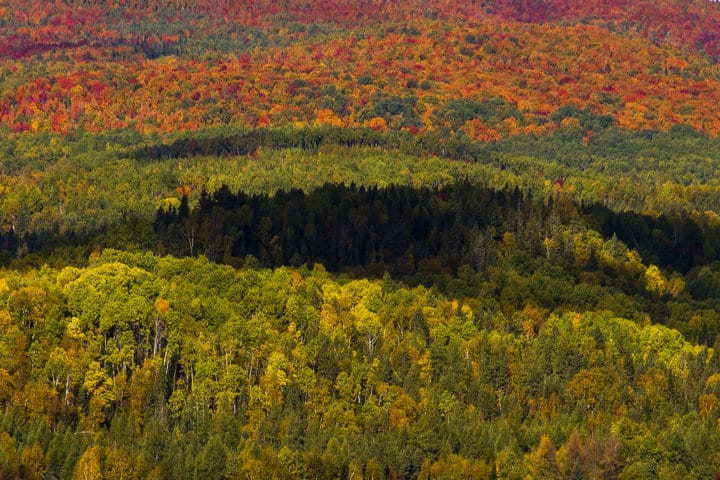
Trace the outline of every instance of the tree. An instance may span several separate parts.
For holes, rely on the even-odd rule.
[[[31,447],[24,447],[20,454],[20,464],[21,478],[29,480],[43,480],[46,476],[46,459],[42,449],[38,443],[34,443]]]
[[[49,301],[45,290],[36,286],[28,286],[12,292],[8,298],[7,303],[8,310],[18,324],[22,326],[27,333],[31,342],[39,329],[43,328],[46,315],[50,307]]]
[[[198,455],[194,473],[196,479],[221,480],[227,478],[226,469],[227,456],[226,447],[219,436],[213,435]]]
[[[540,440],[538,445],[535,451],[525,456],[525,464],[527,467],[531,478],[556,479],[562,478],[560,468],[556,458],[556,450],[548,435],[543,435]]]
[[[15,448],[13,440],[7,432],[0,432],[0,479],[5,480],[10,480],[19,478],[20,468],[20,463],[17,452]]]
[[[129,480],[139,478],[136,470],[137,464],[131,456],[131,455],[121,449],[109,447],[103,449],[103,462],[102,476],[103,480]]]
[[[97,446],[93,446],[84,451],[77,464],[73,477],[74,480],[102,480],[103,477],[101,463],[101,447]]]
[[[668,292],[668,282],[658,267],[654,265],[650,265],[645,272],[645,285],[647,290],[657,298],[662,296]]]

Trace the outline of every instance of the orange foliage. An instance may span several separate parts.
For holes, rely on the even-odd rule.
[[[230,123],[250,126],[283,125],[296,123],[402,129],[414,132],[445,128],[451,123],[444,108],[455,99],[479,102],[502,98],[519,114],[463,118],[458,127],[473,138],[486,141],[524,133],[551,133],[562,126],[578,127],[578,118],[553,118],[562,106],[575,106],[581,111],[610,116],[616,124],[633,129],[667,129],[682,122],[713,135],[720,134],[720,87],[718,66],[707,58],[718,46],[715,30],[702,27],[720,20],[720,7],[711,2],[589,2],[493,2],[491,9],[440,1],[421,2],[425,16],[418,16],[419,0],[398,3],[332,0],[290,1],[283,4],[284,23],[277,25],[278,5],[268,0],[251,2],[166,0],[43,2],[39,0],[22,0],[22,9],[9,0],[0,0],[0,10],[8,13],[0,46],[0,78],[6,79],[0,92],[0,123],[16,131],[52,131],[64,134],[80,128],[92,131],[129,128],[160,133]],[[182,52],[222,27],[233,32],[226,37],[237,42],[238,50],[211,53],[202,58]],[[403,110],[393,110],[396,99],[406,100],[416,117]],[[310,33],[309,23],[318,24],[326,31],[321,38]],[[242,47],[261,34],[268,40],[249,48]],[[169,19],[184,27],[169,31],[162,30]],[[389,113],[378,111],[377,104],[390,105]],[[143,18],[149,27],[133,27]],[[692,52],[697,43],[704,51]]]

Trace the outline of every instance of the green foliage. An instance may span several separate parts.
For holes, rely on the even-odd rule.
[[[79,43],[71,49],[13,44],[33,35],[67,31],[84,24],[72,15],[55,17],[51,26],[11,8],[0,24],[14,32],[6,43],[1,111],[16,114],[14,124],[0,126],[0,266],[0,362],[0,478],[213,479],[240,478],[710,478],[719,476],[720,363],[717,355],[720,314],[720,182],[717,177],[720,140],[677,121],[716,131],[712,114],[702,115],[716,69],[707,59],[691,65],[669,48],[648,52],[664,61],[636,73],[604,58],[595,64],[593,47],[561,66],[517,35],[542,32],[506,23],[512,34],[486,35],[474,19],[454,30],[438,5],[424,13],[439,30],[428,33],[407,21],[384,25],[383,35],[369,36],[360,28],[348,35],[342,21],[371,25],[385,10],[362,2],[364,16],[340,2],[318,12],[312,2],[297,7],[256,1],[235,20],[226,2],[215,2],[223,15],[206,15],[202,3],[138,2],[154,12],[111,10],[97,31],[77,28]],[[148,65],[166,70],[161,91],[180,116],[161,128],[153,115],[117,110],[121,130],[92,132],[84,122],[107,84],[128,93],[150,78]],[[75,49],[146,67],[131,71],[132,86],[112,69],[93,76],[67,70]],[[633,74],[633,91],[579,91],[577,72],[551,78],[578,63],[596,76]],[[83,90],[84,74],[97,82],[84,106],[65,94],[48,110],[34,91],[46,96],[64,82]],[[680,97],[657,103],[668,109],[660,123],[656,104],[630,119],[630,106],[658,101],[664,91]],[[75,130],[34,124],[24,117],[42,111]],[[502,75],[522,61],[532,75],[516,83]],[[448,60],[443,72],[427,70],[428,48]],[[184,92],[197,74],[212,76],[212,88]],[[511,7],[547,15],[564,9],[517,2]],[[105,29],[108,48],[82,49]],[[387,61],[394,48],[410,51],[407,62]],[[453,72],[462,62],[473,62],[472,79]],[[254,63],[270,76],[245,81]],[[667,129],[631,131],[619,125],[646,125]],[[82,14],[105,11],[82,2]],[[27,89],[23,81],[51,79]],[[242,117],[228,105],[249,107]],[[176,119],[184,130],[158,135],[173,128]],[[146,107],[165,116],[161,104]],[[218,73],[240,66],[232,77]],[[342,56],[355,65],[343,70]]]
[[[99,134],[77,133],[64,138],[41,134],[10,135],[6,140],[9,158],[2,161],[5,175],[0,186],[0,246],[9,256],[51,246],[53,242],[87,246],[90,238],[97,237],[95,245],[143,250],[153,249],[153,240],[146,223],[158,208],[176,207],[184,193],[193,205],[203,190],[212,192],[227,184],[233,192],[274,194],[277,190],[299,188],[308,193],[327,182],[386,187],[391,184],[436,187],[465,180],[494,189],[520,188],[524,194],[547,200],[561,193],[582,206],[602,205],[614,211],[632,210],[621,220],[625,225],[637,223],[635,215],[666,213],[646,230],[621,239],[647,256],[638,243],[652,241],[652,230],[662,231],[661,243],[670,237],[668,229],[686,238],[698,237],[696,228],[681,219],[689,213],[702,228],[719,224],[713,213],[720,210],[714,159],[718,139],[668,132],[630,132],[613,127],[597,131],[585,145],[569,131],[550,137],[522,136],[486,144],[440,132],[383,134],[369,129],[316,128],[248,129],[225,126],[188,133],[174,133],[163,140],[127,131],[104,132]],[[390,122],[416,122],[410,111],[415,97],[384,97],[372,107]],[[461,123],[482,114],[514,115],[502,101],[490,100],[484,104],[461,101],[449,103]],[[702,248],[704,254],[720,252],[717,242],[682,253],[692,263]],[[606,223],[595,227],[609,237],[618,227]],[[587,116],[567,106],[557,114]],[[669,252],[674,248],[672,242],[652,248]],[[66,262],[78,261],[70,249],[65,249]],[[693,264],[675,267],[686,272]],[[74,254],[85,258],[90,249]],[[344,108],[339,96],[335,108]]]
[[[632,478],[653,473],[664,477],[705,478],[714,474],[720,441],[715,424],[720,412],[720,372],[714,349],[688,343],[677,331],[645,320],[657,320],[651,304],[667,302],[657,291],[621,296],[634,302],[607,309],[619,290],[595,284],[597,277],[570,274],[577,259],[564,265],[561,252],[533,259],[509,250],[485,274],[466,267],[441,288],[408,287],[388,276],[381,280],[337,278],[321,268],[234,269],[199,258],[176,259],[107,249],[91,258],[88,267],[2,272],[0,294],[9,308],[0,310],[0,388],[9,388],[0,422],[4,475],[33,478],[232,478],[239,475],[285,478],[302,476],[341,477],[352,472],[408,478],[455,478],[459,475],[560,478]],[[635,271],[641,280],[649,269],[614,242],[576,235],[570,249],[582,256],[581,243],[597,244],[598,268]],[[678,296],[675,309],[701,317],[702,302]],[[22,297],[43,291],[43,310],[22,309]],[[36,354],[25,332],[32,318],[34,341],[43,345],[47,355]],[[52,312],[60,312],[61,334],[45,327]]]
[[[446,106],[439,111],[437,115],[441,118],[449,122],[453,129],[457,130],[470,120],[479,119],[489,124],[496,124],[507,118],[514,118],[520,122],[523,122],[523,116],[513,105],[500,96],[483,101],[459,99],[449,101]]]

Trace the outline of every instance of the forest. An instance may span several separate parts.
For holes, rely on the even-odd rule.
[[[207,479],[434,479],[720,479],[720,68],[720,3],[703,0],[572,2],[565,0],[405,1],[363,0],[200,0],[0,0],[0,479],[136,480]]]

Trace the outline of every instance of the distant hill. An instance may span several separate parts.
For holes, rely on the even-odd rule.
[[[452,2],[320,2],[229,2],[225,1],[49,2],[0,2],[0,28],[0,126],[18,132],[67,132],[131,128],[143,133],[164,133],[230,123],[245,126],[333,124],[346,127],[369,126],[378,130],[444,131],[486,141],[524,133],[551,134],[562,127],[580,128],[586,137],[613,124],[631,129],[668,129],[680,123],[714,136],[720,133],[720,71],[718,67],[720,6],[708,1],[682,2],[490,2],[456,5]]]

